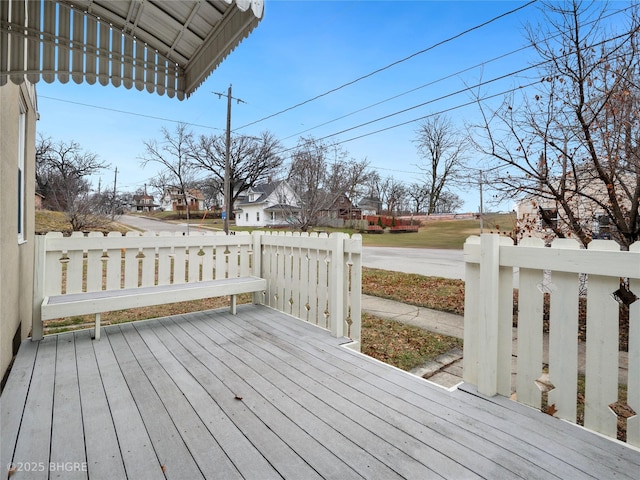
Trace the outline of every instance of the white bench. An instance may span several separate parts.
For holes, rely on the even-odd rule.
[[[80,234],[64,237],[56,232],[37,238],[36,258],[37,272],[42,272],[36,280],[34,296],[34,317],[32,337],[35,341],[42,338],[42,321],[78,315],[95,314],[95,338],[99,340],[101,313],[111,311],[165,304],[221,296],[231,296],[231,313],[236,314],[236,295],[244,293],[254,293],[254,303],[261,303],[260,294],[267,289],[267,280],[252,274],[259,271],[259,255],[253,255],[254,248],[251,235],[208,235],[176,236],[152,233],[141,236],[135,233],[124,236],[112,233],[105,237],[101,233]]]

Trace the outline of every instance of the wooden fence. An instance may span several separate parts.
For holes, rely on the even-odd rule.
[[[143,234],[130,232],[123,236],[118,232],[111,232],[106,236],[98,232],[85,235],[77,231],[68,238],[54,231],[45,237],[37,237],[34,295],[34,332],[42,332],[39,310],[43,298],[53,295],[196,282],[254,275],[268,280],[265,295],[257,294],[255,300],[329,330],[336,336],[347,336],[353,340],[352,347],[359,349],[361,314],[361,256],[362,244],[360,235],[330,234],[252,233],[240,232],[235,235],[226,235],[213,232],[188,236],[150,232]]]
[[[540,239],[525,239],[516,247],[509,238],[490,235],[468,238],[464,247],[465,267],[464,381],[478,386],[480,394],[514,396],[520,402],[536,408],[541,408],[544,386],[549,387],[547,412],[576,423],[579,386],[584,380],[584,427],[615,438],[618,422],[626,422],[626,440],[631,445],[640,446],[640,299],[640,241],[631,246],[630,251],[621,251],[617,242],[594,239],[585,250],[573,239],[557,239],[548,249]],[[628,352],[620,353],[620,315],[627,310],[621,303],[628,305]],[[616,405],[632,414],[628,419],[615,413]],[[619,383],[626,384],[626,400],[619,398]],[[620,357],[628,357],[628,371],[620,368]],[[548,307],[548,333],[543,327],[545,311]],[[586,335],[586,344],[581,346],[580,327]],[[517,288],[517,312],[514,305],[514,287]],[[517,329],[513,328],[513,313],[517,313]],[[518,356],[512,371],[512,356]]]

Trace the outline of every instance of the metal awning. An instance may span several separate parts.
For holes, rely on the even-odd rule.
[[[68,81],[120,85],[181,99],[190,95],[243,39],[248,36],[262,18],[264,0],[1,0],[0,5],[0,84],[29,82],[37,83],[41,78],[51,84],[56,78],[64,84]]]

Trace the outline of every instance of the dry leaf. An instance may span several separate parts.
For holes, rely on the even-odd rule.
[[[243,398],[242,396],[236,395],[235,394],[235,399],[238,400],[242,400]]]
[[[545,411],[546,414],[553,416],[557,413],[557,408],[556,410],[555,404],[554,404],[547,406],[547,407]]]
[[[164,465],[161,465],[161,469],[164,474],[166,472],[166,468],[168,468]]]
[[[16,471],[16,467],[11,467],[8,471],[8,477],[11,477]]]

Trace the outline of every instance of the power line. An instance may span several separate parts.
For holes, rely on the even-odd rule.
[[[445,44],[463,36],[473,31],[484,27],[504,17],[512,14],[537,2],[537,0],[532,0],[527,3],[493,18],[480,24],[463,31],[453,36],[432,45],[428,47],[373,71],[309,99],[267,116],[239,127],[235,130],[239,130],[279,115],[304,105],[354,84],[360,81],[382,72],[388,69]]]
[[[414,88],[366,106],[341,116],[327,121],[294,134],[288,136],[283,139],[284,140],[294,137],[315,129],[343,119],[353,115],[396,99],[424,88],[431,86],[459,75],[504,58],[532,47],[532,45],[528,45],[506,53],[450,74],[431,81]]]
[[[452,97],[459,94],[518,74],[533,68],[537,68],[553,60],[544,60],[536,64],[513,71],[494,78],[441,96],[369,121],[342,130],[317,139],[319,141],[325,140],[343,133],[372,124],[415,109],[437,101]],[[477,103],[474,99],[473,101],[452,107],[411,120],[378,130],[343,141],[335,142],[341,144],[412,123],[440,114]],[[526,85],[513,88],[499,93],[484,97],[484,100],[490,99],[532,86],[540,82],[540,80],[536,80]],[[604,45],[608,42],[620,39],[634,33],[634,31],[629,31],[611,38],[593,44],[588,48],[593,48]],[[570,56],[572,52],[567,52],[559,57]],[[297,147],[292,147],[280,153],[285,153]]]
[[[468,102],[454,106],[416,118],[377,130],[344,140],[334,142],[338,145],[349,142],[380,133],[423,120],[431,117],[445,113],[474,104],[477,100],[473,100]],[[540,80],[536,80],[525,85],[521,85],[489,96],[483,97],[483,100],[487,100],[530,87],[540,82]],[[325,140],[345,131],[342,131],[319,138],[318,141]],[[282,154],[293,150],[298,147],[293,146],[280,152]],[[365,122],[367,123],[345,130],[348,131],[371,123],[373,122]]]
[[[66,99],[62,99],[38,94],[38,98],[42,98],[55,101],[91,108],[123,114],[127,115],[159,120],[167,122],[187,125],[195,127],[204,128],[214,130],[225,130],[221,128],[198,124],[156,116],[134,112],[116,109],[74,101]]]
[[[447,75],[406,91],[387,98],[332,119],[319,124],[283,138],[282,140],[286,140],[300,135],[343,119],[353,115],[396,99],[419,90],[436,84],[475,69],[505,58],[533,47],[532,43],[482,62]],[[603,19],[617,15],[632,8],[632,5],[612,12],[602,17]],[[598,46],[603,44],[607,41],[618,39],[627,34],[625,34],[606,40],[594,46]],[[546,40],[551,40],[562,35],[557,33]],[[599,20],[597,19],[585,24],[587,26],[595,23]],[[523,69],[512,73],[514,74],[527,69]],[[546,62],[540,62],[539,66]]]

